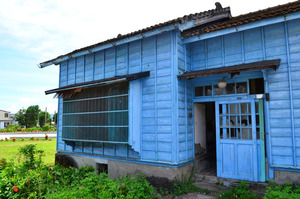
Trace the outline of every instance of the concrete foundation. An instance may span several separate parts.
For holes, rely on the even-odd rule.
[[[140,173],[144,173],[148,181],[153,185],[157,187],[171,188],[173,184],[176,180],[187,180],[192,173],[193,169],[193,163],[192,163],[178,167],[171,167],[157,166],[145,164],[136,163],[104,159],[100,158],[94,158],[81,156],[61,154],[62,153],[56,153],[56,164],[60,164],[66,167],[70,166],[74,167],[79,168],[83,166],[90,165],[100,172],[102,172],[105,167],[110,178],[116,178],[128,175],[138,176]]]
[[[298,185],[300,185],[300,172],[288,171],[275,170],[275,175],[274,180],[277,184],[281,184],[281,185],[288,182],[292,182]]]

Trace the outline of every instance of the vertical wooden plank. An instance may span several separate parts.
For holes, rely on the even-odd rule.
[[[216,126],[216,145],[217,161],[216,159],[217,163],[217,176],[220,176],[221,175],[222,163],[222,159],[220,143],[220,128],[219,111],[219,103],[217,102],[215,102],[215,110]]]
[[[155,36],[154,43],[154,62],[155,72],[154,70],[155,78],[154,76],[155,82],[154,88],[155,92],[155,106],[154,110],[155,116],[154,115],[155,119],[155,160],[158,160],[158,132],[157,111],[157,67],[158,69],[157,64],[157,36]]]
[[[292,138],[293,148],[293,161],[295,168],[297,165],[296,152],[296,148],[295,131],[294,113],[294,101],[293,103],[294,97],[293,99],[292,84],[291,68],[290,57],[290,50],[288,34],[288,29],[287,22],[284,22],[284,28],[285,28],[284,32],[285,36],[286,50],[288,69],[289,90],[290,96],[290,100],[291,118]]]
[[[263,99],[259,99],[259,115],[260,131],[260,138],[261,144],[260,142],[261,152],[261,181],[264,182],[265,182],[265,148],[264,131],[264,124],[263,103]]]
[[[171,64],[172,64],[171,68],[173,68],[172,72],[171,73],[172,85],[173,83],[172,91],[173,97],[172,104],[173,102],[172,127],[172,149],[171,147],[172,155],[172,162],[176,163],[179,162],[178,155],[179,151],[178,144],[179,146],[178,134],[178,130],[179,126],[178,121],[178,82],[177,76],[178,72],[178,59],[176,59],[178,54],[177,51],[177,47],[176,32],[175,34],[173,30],[170,35],[171,39]]]
[[[261,161],[259,160],[258,159],[257,145],[256,132],[256,124],[255,101],[253,98],[251,101],[251,109],[252,127],[252,137],[253,153],[253,157],[252,155],[253,161],[253,177],[254,177],[253,181],[257,182],[258,180],[258,163]]]

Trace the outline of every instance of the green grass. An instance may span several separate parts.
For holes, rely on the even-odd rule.
[[[54,165],[55,157],[56,143],[56,139],[51,139],[51,141],[47,140],[41,139],[37,141],[36,140],[32,141],[33,140],[26,139],[22,142],[21,139],[17,139],[14,143],[11,139],[8,141],[0,141],[0,159],[4,158],[8,160],[12,160],[16,162],[18,162],[18,151],[19,147],[30,144],[36,144],[38,150],[43,150],[45,154],[43,158],[45,164],[50,165]]]

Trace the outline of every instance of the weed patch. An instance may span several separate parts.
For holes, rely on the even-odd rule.
[[[221,191],[219,195],[218,196],[219,199],[231,199],[235,198],[244,199],[256,199],[258,198],[256,194],[251,192],[249,187],[246,181],[241,181],[239,185],[234,188],[230,189],[226,191]]]
[[[127,176],[115,180],[108,178],[107,174],[102,173],[99,175],[94,171],[93,167],[83,167],[79,169],[73,168],[72,167],[66,168],[59,165],[53,166],[47,166],[42,161],[43,151],[36,149],[36,145],[27,145],[20,148],[19,151],[21,155],[21,163],[17,164],[14,162],[6,162],[6,160],[1,159],[0,172],[0,198],[151,198],[156,196],[156,192],[142,174],[136,178],[132,176]]]
[[[286,199],[299,199],[300,197],[300,186],[295,185],[291,183],[285,183],[284,186],[276,185],[276,184],[271,182],[267,188],[266,191],[264,198],[265,199],[271,199],[275,198]]]

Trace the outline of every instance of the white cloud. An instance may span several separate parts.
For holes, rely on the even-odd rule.
[[[57,100],[53,100],[51,96],[44,96],[44,90],[56,88],[58,84],[58,66],[53,66],[42,69],[37,68],[38,63],[51,59],[74,50],[112,38],[116,37],[119,33],[124,34],[144,28],[179,17],[187,14],[199,12],[215,8],[215,0],[202,1],[198,0],[181,1],[177,0],[154,0],[150,1],[132,0],[112,0],[108,1],[88,0],[83,1],[73,0],[0,0],[0,51],[1,55],[0,64],[0,87],[5,89],[6,93],[1,92],[0,103],[0,109],[16,112],[22,107],[26,108],[30,105],[38,104],[42,107],[48,107],[53,110],[52,112],[57,109]],[[246,13],[289,2],[288,0],[254,1],[221,0],[223,7],[230,6],[233,15],[235,16],[239,14]]]

